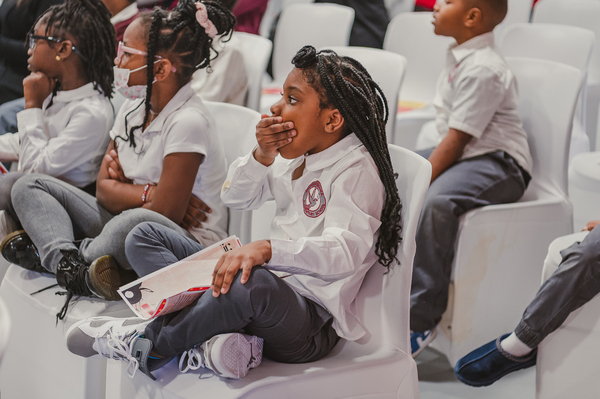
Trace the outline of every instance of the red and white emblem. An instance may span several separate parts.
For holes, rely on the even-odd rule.
[[[326,202],[323,190],[321,185],[319,181],[313,181],[307,188],[303,196],[303,206],[305,215],[306,215],[312,218],[316,218],[320,216],[325,210],[326,206]]]

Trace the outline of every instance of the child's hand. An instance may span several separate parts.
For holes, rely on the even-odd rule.
[[[254,152],[254,156],[257,161],[266,166],[271,165],[276,156],[279,154],[279,148],[283,147],[291,142],[296,133],[293,129],[294,125],[292,121],[283,123],[282,117],[272,117],[262,114],[261,121],[257,124],[256,133],[258,147]]]
[[[53,79],[40,72],[32,72],[23,80],[24,96],[26,103],[25,109],[36,108],[41,108],[45,99],[52,93],[56,83]]]
[[[248,280],[252,268],[257,265],[261,265],[269,261],[271,257],[271,245],[269,240],[261,240],[250,243],[234,250],[226,253],[222,256],[215,267],[213,274],[213,280],[211,286],[214,298],[227,293],[239,269],[242,269],[241,283],[245,284]]]
[[[119,160],[117,151],[113,149],[109,153],[104,156],[107,162],[108,168],[108,172],[111,179],[119,181],[125,183],[132,184],[132,180],[127,178],[126,177],[122,168]]]
[[[200,227],[203,222],[207,220],[207,214],[212,212],[211,208],[207,206],[204,202],[192,194],[189,202],[187,208],[186,213],[183,220],[180,224],[180,226],[188,230],[190,230],[195,227]]]
[[[599,223],[600,225],[600,220],[594,220],[596,221],[591,221],[584,227],[582,231],[592,231]]]

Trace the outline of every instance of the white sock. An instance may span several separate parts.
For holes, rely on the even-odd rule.
[[[517,357],[522,357],[527,355],[534,349],[529,347],[525,344],[518,338],[514,332],[500,342],[501,348],[510,354]]]

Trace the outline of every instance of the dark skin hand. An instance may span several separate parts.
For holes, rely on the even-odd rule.
[[[432,173],[431,182],[432,182],[455,163],[461,157],[465,147],[469,142],[471,140],[472,136],[461,131],[451,128],[446,136],[438,146],[437,146],[428,159],[432,165]]]

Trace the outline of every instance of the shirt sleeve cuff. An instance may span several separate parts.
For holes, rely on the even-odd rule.
[[[293,266],[294,262],[295,243],[291,241],[287,240],[275,239],[270,239],[271,245],[271,258],[266,266],[286,266]]]
[[[238,169],[242,171],[244,175],[253,181],[258,181],[262,180],[267,172],[269,167],[262,164],[255,159],[253,154],[256,146],[251,152],[244,157],[238,166]]]
[[[44,116],[42,109],[38,108],[33,108],[29,109],[25,109],[17,114],[17,118],[18,128],[20,135],[33,133],[38,132],[39,137],[47,140],[50,138],[45,135],[45,129],[37,129],[38,126],[43,126]]]
[[[474,127],[471,126],[463,122],[450,118],[448,125],[449,128],[458,130],[468,134],[478,139],[482,137],[483,131]]]

